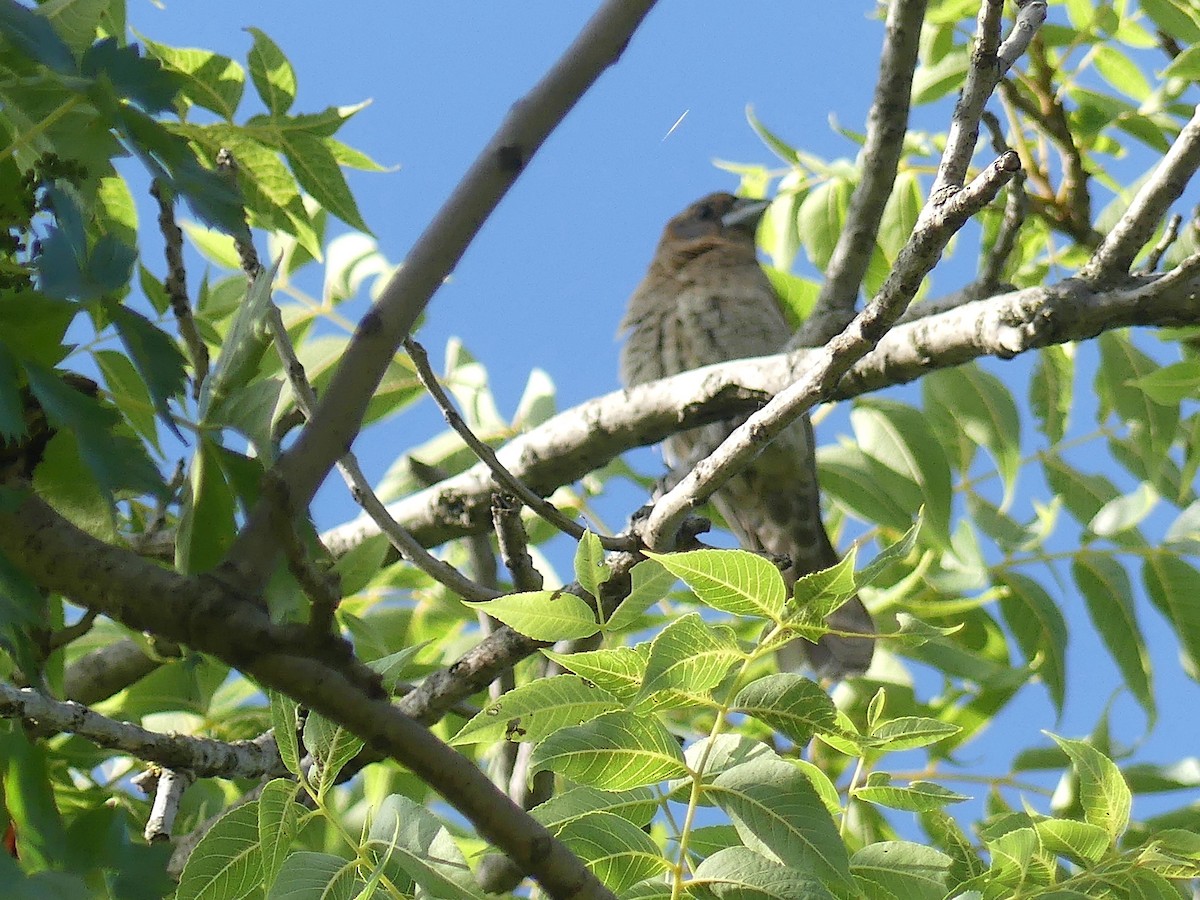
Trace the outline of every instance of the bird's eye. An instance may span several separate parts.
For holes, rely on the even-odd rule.
[[[702,221],[710,221],[716,218],[716,213],[712,206],[708,204],[703,204],[697,211],[697,218]]]

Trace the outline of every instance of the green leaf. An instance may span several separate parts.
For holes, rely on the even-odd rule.
[[[690,883],[696,896],[709,896],[731,900],[833,900],[834,896],[818,878],[806,871],[782,865],[773,859],[743,847],[727,847],[700,862]]]
[[[56,432],[45,447],[41,460],[33,474],[33,486],[38,495],[69,521],[90,534],[110,542],[117,541],[117,524],[110,498],[82,464],[78,444],[73,433],[64,430]]]
[[[189,476],[190,490],[182,508],[176,543],[176,565],[181,573],[190,574],[209,570],[221,562],[232,543],[236,532],[236,500],[231,485],[227,482],[220,461],[220,447],[208,434],[201,434],[199,446],[193,459]]]
[[[543,649],[542,653],[547,658],[602,688],[626,703],[631,702],[639,690],[649,654],[630,647],[619,647],[596,651],[587,651],[570,654]]]
[[[491,742],[501,738],[518,741],[540,741],[561,728],[586,722],[606,713],[625,708],[624,704],[603,689],[575,675],[562,675],[551,678],[542,678],[525,684],[505,693],[466,723],[450,742],[453,747],[469,743]]]
[[[764,758],[742,764],[721,774],[705,792],[730,816],[743,842],[750,850],[774,856],[786,865],[814,875],[838,894],[853,892],[846,849],[824,804],[804,774],[783,760]]]
[[[292,774],[300,775],[300,756],[298,734],[297,704],[289,698],[274,691],[267,691],[270,703],[271,722],[276,743],[283,763]]]
[[[1156,403],[1168,406],[1174,406],[1184,400],[1200,398],[1200,360],[1190,359],[1153,370],[1148,374],[1134,380],[1130,384],[1141,389]],[[1192,51],[1200,51],[1199,46]],[[1196,80],[1200,80],[1199,73]]]
[[[386,858],[388,871],[394,867],[404,872],[431,897],[459,900],[482,897],[473,882],[471,871],[457,845],[441,821],[420,804],[399,794],[390,794],[380,805],[371,824],[367,845],[368,850],[378,860]]]
[[[262,886],[269,894],[298,830],[299,815],[305,810],[295,799],[298,788],[297,784],[289,779],[277,778],[264,785],[258,801],[258,825],[263,869]]]
[[[1030,387],[1030,404],[1042,432],[1052,444],[1058,443],[1065,435],[1072,403],[1073,391],[1074,360],[1063,347],[1056,345],[1039,350]]]
[[[851,870],[860,886],[873,885],[884,896],[904,897],[913,900],[942,900],[950,886],[949,875],[954,860],[937,850],[906,841],[880,841],[864,847],[855,853],[851,860]],[[876,891],[866,891],[866,895],[871,897]]]
[[[154,406],[146,385],[127,356],[112,350],[95,350],[93,355],[109,393],[117,407],[139,436],[157,448],[159,447],[158,435],[155,426]]]
[[[587,637],[599,631],[594,612],[581,598],[564,591],[541,590],[508,594],[489,601],[473,602],[464,601],[464,605],[481,611],[497,619],[520,633],[536,640],[550,642]]]
[[[705,605],[735,615],[763,617],[778,621],[783,609],[785,596],[784,584],[778,569],[762,557],[740,550],[698,550],[671,554],[645,554],[685,582]]]
[[[1083,525],[1089,524],[1104,505],[1118,497],[1118,490],[1106,476],[1081,473],[1070,466],[1060,457],[1047,454],[1042,457],[1042,463],[1047,482],[1056,495],[1061,498],[1071,515]]]
[[[927,717],[907,716],[889,720],[872,729],[870,735],[871,746],[883,749],[888,752],[893,752],[927,746],[954,735],[961,730],[959,726]]]
[[[245,72],[239,64],[230,58],[208,50],[193,48],[178,48],[154,42],[139,34],[139,39],[151,54],[181,76],[181,93],[192,102],[214,112],[231,122],[241,99],[245,83]]]
[[[1200,673],[1200,605],[1195,601],[1200,594],[1200,571],[1171,553],[1157,553],[1147,557],[1143,565],[1142,578],[1149,597],[1171,624],[1179,639],[1185,655],[1185,666],[1194,679]]]
[[[934,371],[921,380],[926,409],[944,446],[949,450],[955,437],[963,437],[989,451],[1004,481],[1006,496],[1012,493],[1020,466],[1020,418],[1011,394],[1000,380],[974,363],[947,370]],[[964,473],[969,472],[970,460],[969,456],[957,466]]]
[[[1009,571],[996,574],[996,583],[1008,589],[1001,597],[1000,605],[1006,621],[1029,664],[1035,667],[1045,684],[1056,710],[1061,714],[1065,703],[1067,627],[1061,612],[1049,595],[1036,581],[1019,573]]]
[[[1110,331],[1100,335],[1098,342],[1101,358],[1096,377],[1096,388],[1104,414],[1114,410],[1128,426],[1144,436],[1153,455],[1165,456],[1173,442],[1179,420],[1179,408],[1174,405],[1163,405],[1153,400],[1142,390],[1134,385],[1137,381],[1154,373],[1159,367],[1153,359],[1133,345],[1128,333]]]
[[[797,580],[793,588],[793,598],[799,610],[799,621],[804,624],[820,626],[835,611],[856,594],[857,586],[854,568],[857,551],[854,547],[836,564],[826,569],[804,575]]]
[[[125,489],[161,496],[166,493],[162,479],[139,441],[118,427],[119,417],[114,410],[101,404],[99,400],[67,384],[54,372],[38,363],[26,361],[25,366],[30,388],[45,412],[49,422],[57,428],[70,430],[77,441],[81,457],[102,488],[109,493]]]
[[[567,823],[597,812],[607,812],[618,816],[641,828],[650,822],[659,807],[654,792],[646,787],[619,792],[600,791],[586,786],[576,786],[559,793],[530,811],[531,816],[548,828],[554,830]]]
[[[811,262],[822,272],[828,266],[843,226],[854,187],[848,179],[835,177],[811,189],[801,204],[797,218],[798,233]]]
[[[255,38],[248,59],[251,77],[257,91],[264,104],[273,116],[281,116],[289,110],[295,99],[297,87],[296,75],[289,61],[277,45],[261,30],[252,27],[247,29]]]
[[[624,790],[684,776],[687,771],[678,742],[655,718],[614,711],[583,725],[557,731],[540,744],[533,752],[530,764],[531,773],[549,770],[577,782],[605,790]]]
[[[753,716],[787,737],[798,746],[805,746],[815,733],[835,732],[839,730],[837,712],[829,695],[815,682],[792,673],[780,673],[761,678],[745,686],[734,699],[733,711]]]
[[[923,505],[928,535],[944,548],[950,546],[949,523],[951,499],[951,475],[946,455],[922,414],[912,407],[891,400],[858,401],[851,417],[858,446],[871,461],[882,482],[908,511],[911,518]]]
[[[1082,866],[1093,866],[1099,863],[1111,846],[1112,842],[1107,831],[1098,825],[1063,819],[1044,819],[1034,823],[1034,828],[1043,845],[1052,852]]]
[[[323,796],[335,784],[338,773],[362,749],[364,742],[348,730],[316,713],[310,712],[305,720],[303,732],[304,745],[315,759],[317,768],[317,786],[318,796]]]
[[[48,756],[41,747],[35,746],[21,728],[0,729],[0,785],[7,814],[16,831],[17,851],[24,866],[35,870],[60,866],[69,852],[68,840],[61,814],[56,803]]]
[[[299,851],[288,856],[282,865],[271,889],[267,895],[267,900],[350,900],[361,895],[364,884],[357,876],[355,862],[332,854],[309,851]]]
[[[914,106],[931,103],[963,85],[969,65],[969,57],[965,48],[956,48],[934,64],[920,66],[914,74],[912,86],[912,102]]]
[[[1143,482],[1132,492],[1107,502],[1099,509],[1088,525],[1089,531],[1098,536],[1111,538],[1136,527],[1153,509],[1159,498],[1157,493],[1150,484]]]
[[[641,619],[642,614],[651,606],[664,598],[676,581],[676,575],[655,561],[647,559],[636,564],[630,572],[632,586],[630,592],[613,613],[605,625],[605,631],[620,632],[635,626]]]
[[[621,817],[605,812],[597,812],[568,822],[556,834],[586,865],[589,870],[610,890],[619,895],[635,884],[659,874],[671,867],[652,839],[637,826]]]
[[[857,447],[848,444],[839,446],[827,446],[819,448],[817,454],[821,486],[827,494],[835,498],[856,516],[864,521],[877,523],[882,527],[895,531],[905,531],[911,526],[914,518],[913,511],[906,508],[898,497],[885,488],[879,475],[880,467]]]
[[[578,543],[574,560],[575,576],[581,587],[595,598],[600,597],[600,586],[612,575],[604,560],[604,551],[598,536],[587,529]]]
[[[694,611],[672,622],[654,638],[638,699],[643,699],[658,691],[671,690],[704,693],[717,685],[724,677],[730,666],[745,656],[737,647],[732,631],[728,627],[708,624]]]
[[[61,75],[77,75],[77,64],[70,48],[54,29],[46,18],[17,3],[0,4],[0,23],[6,40],[20,50],[22,54],[42,64]]]
[[[890,774],[882,772],[872,772],[863,786],[855,789],[854,796],[858,799],[895,809],[920,812],[940,808],[949,804],[958,803],[971,799],[932,782],[917,780],[911,781],[905,786],[893,784]]]
[[[1122,674],[1125,683],[1153,723],[1156,713],[1150,659],[1136,614],[1132,584],[1123,566],[1109,555],[1083,551],[1072,560],[1072,574],[1086,602],[1091,620]]]
[[[1200,18],[1187,0],[1139,0],[1139,6],[1150,18],[1158,28],[1187,45],[1200,43]]]
[[[1125,54],[1110,45],[1099,45],[1093,49],[1093,62],[1100,75],[1115,89],[1139,102],[1146,100],[1152,94],[1153,89],[1137,64]]]
[[[180,883],[175,895],[176,900],[219,900],[223,898],[244,897],[260,883],[263,873],[263,864],[258,825],[258,801],[251,801],[226,812],[202,838],[189,857],[180,878]]]
[[[130,358],[147,386],[160,419],[174,435],[182,441],[183,437],[176,425],[167,402],[183,392],[186,378],[184,369],[186,360],[173,340],[144,317],[116,303],[107,303],[105,307]]]
[[[1124,832],[1128,825],[1131,806],[1131,794],[1116,765],[1099,751],[1085,742],[1063,738],[1050,734],[1050,736],[1071,759],[1079,779],[1079,790],[1085,821],[1090,824],[1102,827],[1113,842]]]
[[[362,218],[339,165],[328,145],[327,139],[318,138],[304,132],[290,131],[282,134],[282,149],[298,182],[320,205],[355,229],[370,234],[370,229]]]

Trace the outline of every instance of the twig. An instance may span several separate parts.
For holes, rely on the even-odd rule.
[[[640,23],[654,6],[654,0],[606,0],[569,48],[527,96],[513,106],[501,126],[405,258],[405,265],[391,278],[372,309],[363,318],[309,425],[277,464],[297,508],[305,508],[329,470],[343,454],[360,428],[366,408],[395,352],[435,292],[460,259],[472,239],[540,146],[600,74],[617,60]],[[228,569],[240,573],[244,586],[255,593],[267,579],[274,550],[271,545],[270,509],[260,502],[230,552]]]
[[[514,587],[519,591],[534,591],[542,589],[544,582],[542,575],[535,567],[527,548],[527,536],[520,519],[520,505],[511,496],[499,494],[493,497],[491,506],[493,522],[498,539],[501,557],[511,576]]]
[[[1177,238],[1182,219],[1181,214],[1173,214],[1169,218],[1163,234],[1159,241],[1149,253],[1140,271],[1144,274],[1149,274],[1156,271],[1163,256]]]
[[[185,735],[153,732],[131,723],[116,721],[75,702],[54,700],[30,688],[18,688],[0,681],[0,716],[34,722],[40,729],[77,735],[99,746],[171,769],[185,769],[199,776],[256,778],[265,775],[277,775],[285,772],[273,741],[264,736],[248,741],[227,742]]]
[[[1001,78],[1025,52],[1033,38],[1040,28],[1047,15],[1047,0],[1016,0],[1018,11],[1016,20],[1009,34],[997,51]]]
[[[873,103],[868,118],[866,140],[861,156],[861,177],[852,195],[845,223],[826,270],[826,277],[813,310],[788,347],[819,346],[842,329],[853,316],[861,284],[869,263],[888,197],[892,190],[903,149],[909,114],[912,80],[918,57],[919,40],[927,4],[926,0],[893,0],[888,13],[885,38]]]
[[[170,840],[175,820],[178,814],[183,795],[194,781],[193,775],[185,770],[165,769],[157,774],[152,806],[143,833],[144,838],[151,844]]]
[[[552,525],[577,540],[582,538],[587,529],[566,516],[551,503],[531,490],[511,474],[497,458],[494,450],[475,435],[460,414],[432,371],[427,353],[420,343],[409,337],[404,339],[403,344],[413,363],[416,375],[433,399],[449,425],[462,439],[476,456],[492,471],[500,485],[510,491],[539,516]],[[629,545],[621,538],[600,536],[601,545],[608,550],[629,549]]]
[[[462,598],[474,601],[490,599],[498,596],[500,592],[477,585],[448,563],[433,556],[391,517],[371,487],[353,451],[347,451],[339,461],[337,466],[355,501],[377,525],[392,545],[405,559]],[[306,417],[311,415],[317,400],[303,367],[293,348],[278,308],[272,301],[267,314],[267,320],[276,350],[282,360],[298,407]],[[276,500],[273,505],[277,508],[284,508],[283,500]]]
[[[985,290],[989,287],[1000,283],[1000,278],[1016,244],[1016,239],[1024,220],[1027,208],[1027,200],[1024,187],[1025,179],[1023,171],[1019,171],[1013,177],[1006,189],[1006,201],[1002,220],[992,247],[982,256],[978,284]],[[995,115],[985,110],[981,120],[991,133],[993,147],[996,153],[1003,154],[1009,150],[998,120]]]
[[[183,237],[174,215],[173,198],[168,196],[160,180],[156,179],[151,184],[150,192],[159,205],[159,227],[164,239],[165,253],[168,271],[164,286],[182,338],[193,366],[193,397],[198,400],[203,383],[207,376],[210,362],[207,346],[197,330],[186,288],[186,271],[183,258]]]
[[[75,623],[62,629],[50,633],[47,640],[46,644],[48,651],[54,651],[76,640],[89,632],[94,624],[97,614],[94,610],[85,610],[80,619]]]
[[[950,238],[1008,182],[1020,165],[1017,153],[1009,151],[984,170],[973,182],[953,193],[933,194],[918,218],[918,224],[876,298],[838,335],[811,355],[802,376],[734,430],[713,454],[695,466],[689,474],[654,504],[640,531],[640,537],[650,549],[673,550],[679,527],[691,510],[709,497],[783,429],[818,402],[831,395],[839,379],[878,342],[914,296],[926,274],[934,267]]]
[[[1080,271],[1079,277],[1094,284],[1103,284],[1128,272],[1136,256],[1152,235],[1169,208],[1182,194],[1192,176],[1200,165],[1200,106],[1184,127],[1149,179],[1145,181],[1125,213],[1104,239],[1089,261]]]

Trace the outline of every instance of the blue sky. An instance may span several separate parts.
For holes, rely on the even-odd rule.
[[[856,148],[829,126],[831,115],[848,129],[861,130],[871,95],[882,33],[872,2],[686,0],[659,4],[616,67],[607,72],[539,153],[431,304],[421,338],[439,364],[447,337],[458,336],[488,367],[502,411],[511,414],[531,368],[543,368],[558,386],[560,409],[617,387],[615,330],[626,299],[645,269],[664,221],[687,203],[712,189],[734,189],[737,179],[713,166],[713,159],[773,165],[773,158],[745,122],[747,104],[779,135],[821,157],[853,156]],[[338,135],[396,173],[349,173],[360,208],[389,258],[399,260],[505,114],[573,38],[596,4],[543,0],[509,3],[392,3],[373,0],[337,5],[302,0],[204,3],[130,4],[130,25],[160,43],[209,48],[242,60],[252,40],[243,27],[262,27],[290,57],[300,78],[296,112],[373,100]],[[1041,687],[1028,688],[986,735],[962,752],[962,761],[1000,773],[1014,750],[1035,741],[1038,727],[1078,736],[1090,730],[1119,682],[1076,597],[1066,607],[1072,626],[1070,706],[1059,724]],[[445,427],[427,402],[389,424],[386,439],[371,432],[356,446],[369,473],[382,474],[398,448],[420,443]],[[1163,712],[1200,701],[1175,658],[1174,639],[1145,603],[1140,607],[1154,653]],[[1166,715],[1138,758],[1171,761],[1196,732],[1179,718]],[[340,483],[323,489],[314,512],[322,528],[343,521],[357,512]],[[1117,702],[1120,740],[1136,741],[1144,723],[1127,697]],[[939,270],[938,283],[950,290],[971,276],[972,252]],[[944,129],[950,106],[943,104],[916,113],[921,127]],[[607,512],[616,526],[640,500],[625,493]],[[844,415],[837,415],[818,431],[824,443],[848,432]],[[1028,361],[991,366],[998,375],[1024,376]],[[652,471],[655,457],[645,450],[637,458]],[[1063,20],[1062,7],[1052,7],[1051,21]]]

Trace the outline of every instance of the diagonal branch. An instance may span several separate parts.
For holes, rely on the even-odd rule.
[[[861,177],[852,195],[846,221],[828,265],[825,280],[813,311],[789,346],[819,346],[841,330],[853,316],[860,287],[871,258],[883,213],[894,183],[908,125],[913,74],[917,63],[919,41],[928,0],[893,0],[888,13],[885,39],[873,103],[869,114],[866,139],[862,154]]]
[[[1141,187],[1123,216],[1106,236],[1092,257],[1079,273],[1080,278],[1098,284],[1110,281],[1127,273],[1140,250],[1150,239],[1170,207],[1182,194],[1192,176],[1200,166],[1200,106],[1197,106],[1192,119],[1184,127],[1149,179]]]
[[[321,482],[358,434],[368,404],[397,348],[480,228],[540,146],[602,72],[619,58],[635,30],[654,5],[654,0],[606,0],[565,53],[526,97],[513,106],[503,123],[421,236],[358,328],[310,422],[276,466],[290,493],[291,508],[305,510]],[[230,566],[254,593],[265,583],[275,554],[271,524],[274,512],[268,503],[259,502],[229,555]]]
[[[813,353],[803,375],[732,432],[710,456],[700,462],[678,484],[657,501],[639,533],[648,547],[658,550],[674,550],[677,531],[688,514],[707,499],[793,421],[831,393],[843,375],[879,341],[915,295],[926,274],[934,267],[951,237],[976,213],[994,198],[1020,167],[1018,155],[1010,150],[962,190],[931,199],[922,212],[916,229],[899,255],[895,266],[879,293],[842,333]]]

